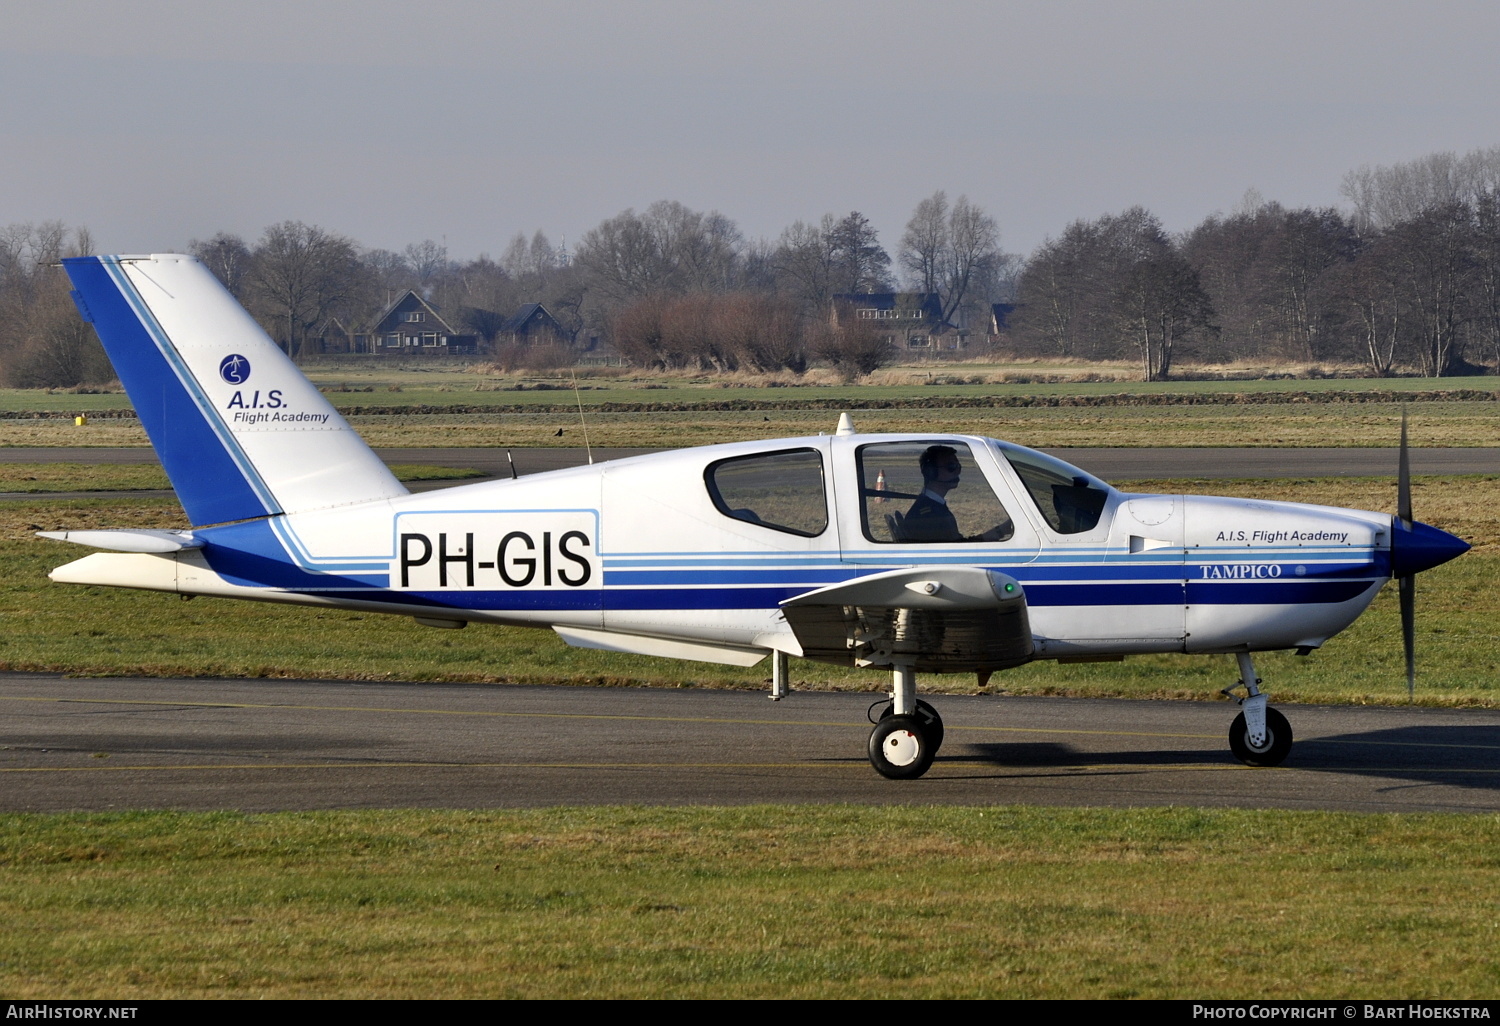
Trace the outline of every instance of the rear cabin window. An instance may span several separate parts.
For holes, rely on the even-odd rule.
[[[1109,495],[1108,486],[1066,463],[1041,453],[1001,445],[1000,450],[1017,474],[1049,526],[1058,534],[1076,534],[1091,530],[1098,524]]]
[[[827,502],[821,454],[817,450],[799,449],[727,459],[711,464],[704,473],[707,487],[716,508],[728,517],[771,529],[808,537],[820,536],[828,526]]]

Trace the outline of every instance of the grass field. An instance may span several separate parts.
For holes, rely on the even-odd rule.
[[[1493,998],[1499,987],[1500,816],[1390,816],[1169,808],[1134,810],[890,806],[317,813],[260,815],[151,813],[0,817],[0,990],[9,998],[309,997],[1214,998]]]
[[[63,463],[0,463],[0,493],[37,493],[91,491],[161,490],[170,488],[170,483],[160,465],[126,465]],[[389,468],[400,481],[463,480],[486,476],[482,472],[469,468],[457,468],[395,463]]]
[[[848,385],[814,375],[802,381],[785,376],[692,376],[638,373],[600,378],[584,376],[577,380],[578,396],[585,406],[613,403],[694,403],[745,400],[790,403],[806,400],[847,402],[856,407],[871,401],[913,398],[937,400],[994,396],[1083,396],[1242,393],[1379,391],[1394,393],[1457,389],[1493,392],[1500,389],[1500,377],[1428,378],[1266,378],[1255,380],[1182,380],[1148,383],[1114,377],[1114,369],[1105,368],[1106,374],[1085,374],[1077,367],[1004,368],[980,364],[934,364],[929,367],[885,370],[869,381]],[[324,366],[313,364],[304,371],[338,408],[374,405],[567,405],[574,402],[573,381],[566,372],[544,377],[483,375],[460,367]],[[123,391],[75,392],[62,390],[0,389],[0,412],[53,411],[75,414],[131,408]],[[1103,380],[1051,380],[1081,377],[1107,377]]]
[[[202,598],[187,603],[166,594],[53,585],[46,571],[89,551],[73,545],[36,539],[32,531],[97,527],[185,526],[171,501],[110,499],[11,503],[0,506],[0,669],[105,674],[256,676],[760,688],[770,672],[764,664],[745,669],[566,648],[550,631],[475,626],[463,631],[432,630],[400,617]],[[1476,550],[1421,577],[1419,587],[1420,701],[1433,705],[1499,705],[1497,636],[1500,602],[1492,586],[1500,561],[1500,532],[1492,512],[1500,506],[1500,477],[1416,478],[1415,502],[1419,517],[1475,543]],[[1405,702],[1406,698],[1394,590],[1388,588],[1353,627],[1309,659],[1279,653],[1258,657],[1257,664],[1276,702]],[[995,676],[990,688],[1016,694],[1210,698],[1235,677],[1231,662],[1223,657],[1153,656],[1112,663],[1066,665],[1041,662]],[[1144,490],[1206,492],[1391,510],[1395,485],[1379,478],[1263,482],[1140,482]],[[875,691],[886,686],[885,674],[793,660],[795,686]],[[973,677],[927,676],[922,685],[933,690],[974,691]]]
[[[388,811],[250,815],[169,812],[0,816],[0,992],[10,998],[846,997],[851,998],[1492,998],[1500,984],[1500,816],[1374,815],[1181,808],[1117,809],[893,807],[567,808],[532,811]],[[767,672],[568,649],[550,632],[497,628],[433,631],[402,618],[50,584],[45,571],[88,550],[34,538],[35,529],[184,525],[170,500],[111,499],[0,504],[0,667],[91,674],[243,675],[761,688]],[[1496,707],[1500,477],[1416,478],[1418,516],[1476,542],[1476,550],[1420,578],[1418,627],[1421,703]],[[1275,702],[1405,702],[1395,598],[1389,588],[1351,629],[1307,660],[1277,653],[1256,658]],[[1037,664],[995,676],[993,691],[1210,699],[1235,676],[1227,658],[1155,656],[1113,664]],[[1390,510],[1395,486],[1384,478],[1237,482],[1136,482],[1142,490],[1203,491]],[[886,676],[793,661],[797,687],[882,690]],[[924,686],[972,692],[973,678],[926,676]]]
[[[1344,446],[1395,447],[1399,438],[1400,404],[1275,404],[1261,405],[1056,407],[1048,408],[861,410],[853,415],[862,432],[937,430],[993,436],[1036,447],[1245,446]],[[758,411],[658,411],[647,413],[591,412],[587,415],[587,435],[593,446],[670,447],[815,434],[835,430],[835,410],[780,410]],[[583,448],[584,435],[576,412],[350,416],[350,422],[370,444],[379,447],[473,446],[507,448],[562,445]],[[1412,402],[1409,406],[1411,445],[1459,447],[1500,447],[1500,402]],[[147,438],[138,421],[96,419],[79,428],[69,419],[0,421],[0,446],[146,446]]]

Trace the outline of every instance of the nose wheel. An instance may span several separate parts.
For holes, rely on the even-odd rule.
[[[1247,765],[1258,767],[1270,767],[1280,765],[1290,752],[1293,740],[1292,730],[1286,718],[1277,709],[1267,707],[1264,711],[1265,723],[1263,736],[1253,740],[1249,733],[1245,712],[1240,713],[1231,724],[1229,735],[1229,745],[1236,758]]]

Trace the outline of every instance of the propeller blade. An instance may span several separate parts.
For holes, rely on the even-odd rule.
[[[1411,530],[1413,523],[1410,478],[1407,423],[1407,412],[1404,407],[1402,413],[1398,471],[1398,509],[1397,514],[1404,528]]]
[[[1399,592],[1400,612],[1409,700],[1414,702],[1415,662],[1414,631],[1415,599],[1415,575],[1409,575],[1399,578]]]
[[[1415,574],[1407,574],[1399,578],[1399,604],[1409,701],[1414,701],[1415,663],[1414,621],[1415,615]],[[1412,509],[1410,480],[1407,409],[1403,407],[1402,413],[1398,468],[1398,507],[1397,516],[1403,529],[1411,532],[1414,522]]]

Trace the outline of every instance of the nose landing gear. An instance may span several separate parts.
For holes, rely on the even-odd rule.
[[[922,776],[929,768],[944,739],[944,726],[936,710],[927,703],[915,698],[915,674],[911,666],[893,666],[893,685],[892,700],[881,714],[869,738],[868,753],[872,765],[879,774],[891,779],[915,779]]]
[[[1232,722],[1229,733],[1230,749],[1237,759],[1249,766],[1273,767],[1282,763],[1290,752],[1293,741],[1293,734],[1289,723],[1283,714],[1267,705],[1267,696],[1259,690],[1260,679],[1256,674],[1249,653],[1235,653],[1242,678],[1233,687],[1224,689],[1222,693],[1232,698],[1235,688],[1244,687],[1247,693],[1245,698],[1234,698],[1244,709]]]

